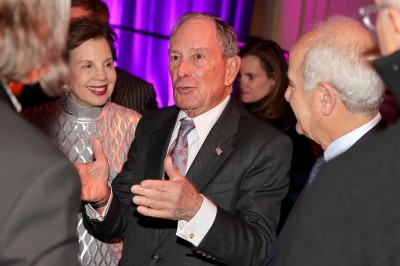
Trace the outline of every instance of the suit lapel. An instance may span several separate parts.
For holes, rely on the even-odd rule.
[[[216,172],[229,156],[233,150],[230,139],[236,134],[239,121],[239,111],[233,99],[232,98],[218,120],[211,130],[193,162],[188,171],[187,176],[197,188],[200,192],[206,184],[212,179]]]
[[[240,115],[237,104],[231,98],[229,103],[211,130],[193,162],[190,167],[186,175],[196,187],[200,191],[213,177],[215,173],[232,152],[233,148],[230,139],[236,134]],[[160,246],[164,243],[168,243],[165,240],[176,231],[176,222],[174,222],[169,227],[169,229],[160,230],[159,245]],[[168,130],[170,130],[167,138],[163,140],[165,146],[162,155],[163,157],[167,151],[168,141],[171,136],[176,117],[176,116],[167,122],[172,124]],[[165,132],[158,135],[165,134],[166,130]]]
[[[164,175],[164,171],[163,164],[165,156],[166,155],[170,139],[174,128],[177,115],[178,111],[172,113],[169,117],[162,122],[159,128],[149,134],[149,148],[145,174],[146,177],[157,179],[161,179]]]
[[[148,153],[146,161],[145,177],[153,179],[162,179],[164,175],[164,170],[163,165],[164,159],[168,149],[169,141],[171,137],[179,110],[175,107],[168,115],[166,119],[161,119],[163,120],[159,126],[149,133],[149,138]],[[165,229],[159,229],[157,236],[156,247],[159,247],[165,240],[174,227],[176,231],[176,221],[162,220],[158,219],[159,226]]]

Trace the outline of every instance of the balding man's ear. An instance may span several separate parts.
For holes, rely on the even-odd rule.
[[[241,58],[238,56],[234,56],[228,59],[227,58],[226,66],[225,81],[224,85],[227,87],[231,86],[233,83],[238,73],[240,68]]]
[[[328,116],[332,113],[335,107],[336,103],[336,92],[334,88],[327,83],[320,83],[318,86],[318,90],[320,90],[321,111],[323,115]]]

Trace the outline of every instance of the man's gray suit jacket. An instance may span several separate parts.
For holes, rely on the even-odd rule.
[[[163,164],[179,110],[175,106],[153,112],[141,119],[138,126],[135,139],[122,172],[116,177],[112,185],[114,197],[104,222],[96,222],[85,217],[86,226],[93,233],[101,236],[115,236],[124,234],[124,245],[121,265],[191,265],[260,265],[264,260],[268,250],[275,237],[275,230],[278,223],[281,201],[286,195],[289,181],[288,175],[291,159],[292,145],[290,139],[281,132],[267,123],[254,117],[231,99],[220,117],[211,130],[186,175],[200,192],[216,204],[218,208],[216,218],[211,228],[198,247],[176,236],[177,222],[146,217],[138,213],[132,202],[131,186],[145,179],[161,179],[164,173]]]
[[[0,84],[0,138],[2,142],[0,148],[0,265],[76,265],[78,252],[78,241],[75,231],[80,204],[80,182],[78,174],[69,160],[55,148],[52,141],[17,114],[4,88]]]

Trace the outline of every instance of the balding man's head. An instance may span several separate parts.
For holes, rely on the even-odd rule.
[[[365,114],[376,113],[380,104],[384,90],[382,82],[371,64],[370,58],[377,56],[379,52],[376,41],[367,29],[357,21],[348,17],[334,16],[329,19],[325,22],[315,27],[309,32],[299,39],[293,49],[294,52],[299,51],[302,59],[302,74],[304,81],[304,90],[312,90],[321,82],[325,82],[335,88],[340,97],[347,109],[351,112]]]

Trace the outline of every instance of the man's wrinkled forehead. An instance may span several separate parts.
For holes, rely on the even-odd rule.
[[[172,46],[178,42],[184,41],[187,43],[193,43],[193,46],[200,48],[202,44],[196,45],[199,41],[203,43],[203,41],[211,40],[218,41],[217,36],[215,25],[212,20],[204,19],[193,19],[186,21],[181,24],[175,29],[170,38],[169,45],[169,49],[173,48]]]
[[[195,18],[184,21],[180,24],[171,32],[170,39],[171,40],[178,34],[176,33],[180,33],[184,30],[186,32],[194,34],[199,32],[200,31],[206,31],[213,34],[216,34],[216,31],[215,22],[209,19],[199,18]]]

